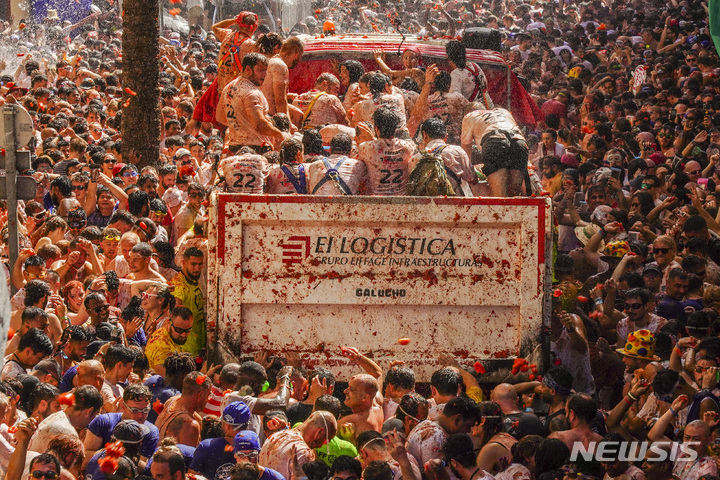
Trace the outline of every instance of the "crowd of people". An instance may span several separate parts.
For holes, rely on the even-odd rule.
[[[0,381],[0,471],[7,480],[57,479],[254,480],[388,480],[715,479],[720,475],[720,67],[709,30],[708,3],[696,0],[662,2],[424,1],[317,0],[311,16],[293,26],[268,25],[251,11],[212,24],[212,3],[176,4],[197,21],[186,35],[167,31],[161,38],[161,156],[151,161],[123,153],[120,121],[128,94],[122,85],[122,19],[112,4],[99,3],[102,12],[64,22],[54,13],[42,23],[7,25],[0,42],[13,57],[2,64],[0,101],[21,104],[35,120],[30,172],[38,184],[36,199],[19,204],[20,253],[13,265],[7,262],[7,225],[1,232],[12,298],[9,336]],[[426,389],[401,360],[383,366],[350,345],[341,350],[356,373],[344,387],[323,364],[311,369],[296,352],[277,359],[258,351],[253,361],[208,365],[207,338],[215,325],[206,318],[209,198],[218,192],[329,195],[551,196],[555,237],[549,363],[542,372],[520,359],[498,384],[479,361],[473,372],[444,354]],[[383,51],[374,51],[375,71],[347,54],[319,77],[310,92],[290,92],[289,71],[303,61],[304,37],[397,32],[446,40],[447,64],[427,66],[415,48],[404,50],[401,70],[393,70]],[[503,56],[543,113],[534,126],[516,122],[511,112],[495,106],[481,67],[467,59],[463,35],[474,26],[500,30]],[[598,448],[605,454],[573,455]]]

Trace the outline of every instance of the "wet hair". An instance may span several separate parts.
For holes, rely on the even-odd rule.
[[[457,395],[458,391],[462,384],[462,378],[456,370],[448,367],[445,367],[434,372],[431,377],[431,386],[435,388],[440,395]]]
[[[344,67],[348,71],[350,84],[358,82],[360,78],[365,72],[363,65],[359,62],[355,60],[346,60],[341,63],[339,67],[342,68]]]
[[[336,457],[332,464],[330,471],[330,474],[334,476],[336,473],[345,472],[349,472],[355,474],[356,478],[360,478],[362,474],[362,466],[360,462],[355,458],[351,457],[347,455],[341,455]]]
[[[444,71],[440,71],[434,82],[435,90],[441,92],[445,93],[449,92],[451,81],[451,76],[449,72]]]
[[[679,380],[679,373],[676,371],[668,369],[664,369],[657,372],[652,384],[654,393],[659,396],[664,395],[672,394]]]
[[[136,355],[132,349],[124,345],[116,344],[109,347],[104,357],[104,365],[106,370],[110,370],[119,363],[125,364],[134,362]]]
[[[282,37],[276,33],[272,32],[259,36],[255,46],[258,52],[264,55],[268,56],[272,56],[275,52],[275,48],[282,45]]]
[[[60,393],[59,389],[56,387],[47,383],[41,383],[32,390],[28,404],[29,408],[25,410],[28,416],[39,406],[41,401],[46,401],[48,404],[58,397]]]
[[[84,410],[90,408],[97,411],[103,406],[103,398],[99,391],[93,385],[84,385],[76,389],[74,394],[75,396],[75,403],[73,408],[76,410]]]
[[[445,122],[441,119],[437,117],[434,117],[424,120],[420,126],[420,132],[427,134],[430,139],[443,139],[447,136],[447,131]]]
[[[193,356],[186,352],[178,352],[172,354],[166,358],[163,364],[166,373],[165,377],[180,376],[184,377],[188,374],[196,369],[196,365]]]
[[[330,142],[330,150],[332,154],[336,154],[347,155],[351,152],[352,148],[352,138],[348,135],[344,133],[339,133],[334,135]]]
[[[451,460],[455,460],[462,466],[465,468],[472,468],[477,466],[476,459],[476,455],[474,451],[473,442],[470,436],[464,433],[460,433],[451,435],[450,435],[441,446],[441,451],[443,455],[445,462],[449,464]]]
[[[641,300],[644,306],[653,298],[653,294],[649,290],[645,288],[632,288],[626,292],[625,297],[626,301],[629,298],[637,298]]]
[[[569,397],[567,404],[568,415],[570,411],[574,412],[579,419],[587,423],[590,423],[594,421],[597,413],[597,403],[593,398],[588,395],[580,393],[577,393]]]
[[[560,468],[565,464],[570,457],[570,451],[564,442],[558,439],[545,439],[538,447],[535,456],[535,461],[536,467],[535,471],[538,476],[546,472]]]
[[[459,69],[464,69],[466,65],[466,46],[459,41],[455,40],[452,40],[446,44],[446,53],[448,60],[453,61]]]
[[[32,306],[38,302],[41,298],[46,296],[49,297],[52,292],[50,286],[45,282],[41,280],[31,280],[24,286],[25,294],[24,305],[28,307]]]
[[[394,137],[397,129],[401,122],[401,118],[396,112],[389,108],[382,106],[373,113],[373,122],[378,131],[380,138],[390,139]]]
[[[540,435],[527,435],[521,439],[511,447],[511,452],[513,457],[513,461],[521,464],[527,467],[529,466],[529,459],[533,459],[537,451],[544,440]]]
[[[52,465],[56,473],[59,475],[61,470],[61,466],[59,461],[54,455],[47,453],[42,453],[32,459],[29,466],[29,470],[32,472],[35,465]]]
[[[304,151],[305,155],[312,154],[319,155],[323,155],[324,153],[322,136],[318,129],[308,129],[303,131],[302,144]]]
[[[123,399],[125,402],[129,401],[133,401],[137,402],[146,401],[150,402],[152,398],[152,394],[148,388],[148,387],[142,384],[130,383],[124,390],[123,395]]]
[[[298,153],[302,154],[303,150],[303,145],[300,141],[295,138],[288,138],[283,141],[280,146],[280,153],[281,163],[285,164],[288,163],[293,163],[296,161]]]
[[[237,464],[232,467],[229,473],[229,480],[259,480],[260,476],[260,471],[258,465],[248,462],[243,462]]]
[[[17,351],[21,351],[30,348],[34,354],[40,353],[47,355],[51,355],[53,351],[53,344],[49,337],[45,333],[40,330],[35,328],[30,328],[26,334],[21,337],[19,343]]]
[[[222,422],[219,417],[212,415],[208,415],[203,418],[202,422],[201,431],[201,440],[204,440],[214,438],[220,438],[224,436],[224,432]]]
[[[266,66],[268,65],[268,61],[267,57],[259,53],[249,53],[244,56],[242,60],[242,69],[249,68],[253,68],[258,65],[262,65]]]
[[[337,420],[340,416],[340,413],[342,409],[342,405],[339,399],[331,395],[325,394],[318,397],[314,404],[314,411],[327,411],[331,413]]]
[[[463,420],[470,421],[474,424],[480,421],[481,417],[485,415],[482,411],[480,406],[473,400],[468,397],[463,395],[454,398],[447,402],[442,412],[444,416],[449,417],[460,415]]]
[[[365,468],[362,476],[363,480],[393,480],[394,476],[393,472],[388,463],[383,461],[376,461],[378,460],[370,462]]]
[[[421,406],[428,408],[429,402],[421,395],[415,392],[411,392],[405,395],[401,398],[395,417],[402,422],[408,415],[416,418],[421,421],[425,419],[419,417]]]
[[[388,76],[382,73],[375,72],[371,74],[369,80],[368,85],[373,97],[377,97],[384,92],[387,85],[392,84]]]
[[[389,384],[401,389],[412,390],[415,386],[415,375],[412,369],[408,367],[400,365],[395,365],[387,373],[384,380],[385,384]]]

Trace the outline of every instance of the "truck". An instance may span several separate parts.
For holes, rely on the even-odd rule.
[[[504,381],[515,357],[530,358],[541,370],[548,360],[549,340],[542,332],[549,326],[550,300],[551,203],[548,198],[375,197],[361,196],[253,195],[222,193],[212,196],[209,221],[207,327],[211,358],[216,362],[241,361],[262,350],[280,358],[288,352],[299,352],[307,367],[326,366],[342,381],[357,373],[340,351],[343,346],[356,347],[386,368],[392,360],[402,360],[415,371],[419,381],[427,381],[438,366],[438,355],[449,352],[468,370],[480,363],[489,380]]]

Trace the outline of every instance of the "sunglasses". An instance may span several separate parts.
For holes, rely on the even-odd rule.
[[[642,183],[641,186],[642,189],[647,189],[654,188],[655,186],[654,184]]]
[[[105,311],[109,310],[110,305],[109,304],[105,304],[94,308],[93,311],[98,314],[104,311]]]
[[[697,170],[688,172],[686,172],[690,175],[700,175],[701,171],[702,170]]]
[[[72,229],[80,229],[85,227],[85,222],[68,222],[69,227]]]
[[[712,367],[706,367],[696,366],[695,368],[695,372],[698,373],[703,373],[711,368]]]
[[[33,478],[39,479],[44,477],[48,479],[49,480],[53,480],[59,477],[58,473],[53,471],[49,471],[45,472],[41,471],[33,471],[31,474]]]
[[[111,241],[115,241],[119,242],[120,240],[120,236],[114,235],[106,235],[104,238],[104,240]]]
[[[152,211],[152,213],[156,216],[161,218],[166,216],[167,214],[165,212],[159,211]]]
[[[183,334],[190,333],[192,329],[192,327],[188,328],[180,328],[171,323],[171,325],[175,331],[179,334]]]
[[[147,300],[151,298],[152,297],[156,297],[159,295],[155,294],[150,294],[146,292],[142,292],[142,298],[143,300]]]
[[[654,247],[653,249],[654,253],[660,254],[664,254],[668,253],[671,249],[670,248],[666,248]]]
[[[626,303],[625,305],[626,309],[633,310],[637,310],[641,309],[644,305],[643,303]]]
[[[198,192],[188,193],[188,197],[193,198],[200,198],[204,196],[200,193]]]
[[[31,215],[34,219],[39,220],[43,220],[45,217],[47,213],[46,209],[42,211]]]
[[[147,407],[143,408],[127,407],[127,408],[131,413],[138,414],[143,413],[147,413],[151,410],[151,406],[149,404]]]
[[[696,58],[692,57],[693,58],[690,57],[686,58],[686,61],[689,62],[693,62],[697,60]]]
[[[138,176],[138,173],[134,171],[125,171],[127,172],[123,173],[123,177],[131,177],[133,178]]]
[[[42,273],[35,275],[37,274],[28,273],[26,272],[27,277],[33,279],[38,278],[36,279],[41,279],[46,277],[46,272],[42,272]]]
[[[102,162],[105,164],[113,164],[117,161],[114,159],[106,159]]]

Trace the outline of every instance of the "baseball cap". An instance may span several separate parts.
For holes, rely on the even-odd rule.
[[[123,163],[118,163],[113,166],[112,173],[113,177],[115,177],[119,175],[121,170],[127,165]]]
[[[259,439],[257,435],[254,431],[246,430],[237,433],[234,440],[234,452],[251,450],[260,451],[261,448],[259,443]],[[235,403],[241,403],[240,401]]]
[[[223,422],[233,426],[244,425],[249,422],[251,415],[250,410],[244,402],[238,401],[229,404],[223,409],[221,418]]]
[[[191,156],[191,152],[188,150],[184,148],[180,148],[175,154],[173,157],[176,160],[181,158],[184,156]]]
[[[662,276],[662,272],[660,268],[656,265],[652,264],[649,264],[644,267],[642,274],[645,275],[649,273],[654,273],[660,276]]]
[[[86,78],[80,83],[80,88],[84,90],[88,90],[94,88],[95,88],[95,82],[90,78]]]
[[[133,420],[121,420],[115,427],[112,432],[112,435],[115,439],[127,444],[136,444],[141,442],[146,434],[150,431],[148,427]]]

